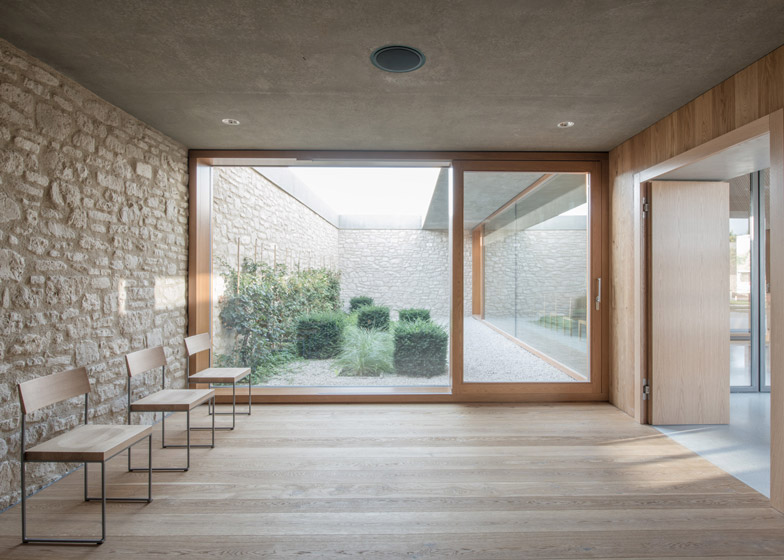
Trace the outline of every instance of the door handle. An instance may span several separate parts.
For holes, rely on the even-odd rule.
[[[598,279],[597,277],[597,284],[595,300],[595,308],[597,311],[600,310],[601,299],[601,295],[602,279],[600,276]]]

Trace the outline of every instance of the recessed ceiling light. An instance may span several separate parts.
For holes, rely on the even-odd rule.
[[[424,65],[425,61],[425,57],[423,53],[417,49],[412,47],[400,45],[390,45],[376,49],[370,56],[372,63],[378,68],[387,72],[400,73],[410,72],[416,70]]]
[[[568,128],[572,127],[576,124],[575,123],[571,121],[562,121],[557,124],[557,127],[562,128]]]
[[[226,118],[221,121],[223,124],[235,126],[240,125],[240,121],[235,119],[230,118]]]

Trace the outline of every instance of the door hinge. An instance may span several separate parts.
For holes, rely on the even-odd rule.
[[[642,398],[644,401],[649,399],[650,391],[650,386],[647,379],[644,378],[642,384]]]
[[[643,217],[647,217],[650,211],[650,205],[648,201],[647,202],[647,198],[643,197],[642,202],[642,209]]]

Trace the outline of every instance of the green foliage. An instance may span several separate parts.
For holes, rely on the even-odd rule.
[[[343,348],[336,361],[336,365],[340,368],[340,375],[349,376],[379,376],[384,373],[393,371],[393,347],[392,336],[387,332],[376,330],[370,330],[354,327],[347,327],[344,334]]]
[[[374,302],[373,298],[366,296],[357,296],[351,298],[349,303],[350,307],[350,313],[358,310],[362,307],[368,306],[372,306]]]
[[[224,328],[235,334],[235,343],[231,352],[217,357],[218,365],[226,367],[251,367],[255,381],[274,372],[278,367],[296,358],[296,318],[307,313],[339,310],[340,304],[340,285],[338,273],[327,269],[313,269],[289,271],[283,266],[272,267],[245,258],[240,273],[222,263],[227,272],[222,273],[227,288],[219,303],[220,308],[219,317]]]
[[[340,352],[343,328],[345,324],[345,317],[342,312],[322,312],[306,314],[298,318],[296,322],[297,338],[297,344],[300,355],[307,359],[323,359],[335,357]]]
[[[419,377],[430,377],[446,373],[446,362],[448,343],[448,333],[444,327],[429,321],[418,320],[411,322],[401,321],[396,326],[394,332],[394,365],[396,372],[400,375]]]
[[[419,320],[426,321],[430,321],[430,312],[428,309],[418,308],[411,308],[409,309],[401,309],[399,312],[399,317],[400,321],[409,322],[413,322]]]
[[[357,319],[357,326],[362,329],[389,330],[390,315],[390,311],[388,307],[372,306],[367,306],[359,309]]]

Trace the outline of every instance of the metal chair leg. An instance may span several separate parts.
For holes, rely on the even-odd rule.
[[[115,502],[140,503],[150,503],[152,500],[151,491],[152,471],[151,466],[152,436],[147,436],[149,453],[148,458],[148,468],[143,468],[131,469],[130,464],[131,448],[140,442],[137,442],[128,448],[128,456],[129,472],[148,472],[148,498],[118,497],[106,497],[105,495],[101,497],[88,497],[88,480],[87,463],[84,464],[85,471],[84,475],[84,487],[85,501],[96,501],[105,499],[106,501]]]
[[[162,448],[186,448],[186,467],[152,467],[150,463],[147,468],[141,468],[131,467],[131,449],[128,450],[129,458],[129,472],[141,472],[145,471],[166,472],[188,472],[190,464],[190,447],[201,447],[214,448],[214,437],[211,445],[207,444],[191,445],[190,440],[190,412],[186,410],[186,445],[168,444],[165,443],[165,416],[161,423],[162,435]],[[150,445],[150,462],[151,460],[151,443]]]
[[[236,381],[232,382],[232,412],[217,412],[214,401],[211,410],[208,405],[208,414],[213,415],[232,415],[232,426],[220,426],[215,428],[216,430],[227,431],[235,430],[236,424],[236,414],[251,416],[252,412],[252,377],[249,373],[247,377],[248,381],[248,408],[247,412],[236,412]],[[206,430],[211,428],[203,427],[193,427],[192,430]],[[212,388],[212,384],[210,384],[210,388]]]
[[[214,434],[215,430],[218,430],[222,428],[215,427],[215,414],[212,415],[212,426],[210,427],[200,426],[190,427],[190,411],[186,411],[187,417],[186,425],[187,424],[186,432],[187,430],[187,441],[190,442],[190,432],[198,430],[212,430],[212,440],[211,444],[193,444],[187,443],[187,445],[177,444],[165,444],[165,440],[162,439],[162,447],[165,448],[215,448]],[[207,404],[209,409],[211,403],[214,410],[214,396]]]
[[[23,544],[82,544],[101,545],[105,541],[106,533],[106,511],[105,507],[106,503],[105,480],[105,462],[102,462],[102,516],[101,521],[102,531],[100,539],[67,539],[45,538],[29,538],[27,535],[26,504],[27,498],[25,474],[26,461],[21,460],[21,485],[22,539]]]

